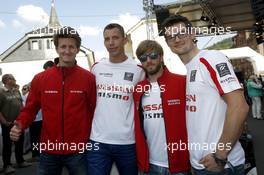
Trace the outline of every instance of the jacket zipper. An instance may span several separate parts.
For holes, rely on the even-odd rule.
[[[163,100],[163,92],[160,92],[161,104],[162,105],[163,117],[164,122],[165,132],[166,146],[167,153],[168,163],[168,168],[170,168],[169,154],[168,145],[167,132],[165,131],[167,131],[165,119],[164,111],[164,107],[163,103],[164,105]],[[160,88],[160,85],[158,81],[157,82]]]
[[[144,129],[144,118],[142,106],[142,99],[145,93],[143,93],[140,97],[139,105],[139,109],[140,123],[140,127],[144,135],[145,140],[146,139],[146,135]]]
[[[64,143],[64,88],[65,80],[64,69],[62,66],[62,143]]]

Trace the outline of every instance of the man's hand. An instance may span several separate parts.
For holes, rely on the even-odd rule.
[[[21,133],[22,135],[22,130],[20,126],[17,124],[15,124],[11,129],[10,133],[10,137],[12,141],[18,141],[20,137]]]
[[[224,170],[224,166],[219,165],[216,163],[214,158],[213,157],[212,153],[209,154],[202,158],[199,162],[201,164],[203,164],[206,169],[206,170],[214,172],[222,172]]]
[[[11,125],[13,123],[11,122],[6,121],[2,123],[3,125],[7,127]]]

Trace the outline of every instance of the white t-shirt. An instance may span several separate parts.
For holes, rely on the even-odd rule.
[[[152,87],[148,95],[144,95],[142,99],[142,106],[144,118],[144,130],[147,138],[147,142],[149,150],[149,159],[150,163],[158,166],[167,167],[168,169],[168,156],[166,142],[166,137],[164,121],[163,114],[161,99],[160,87],[156,81],[155,83],[151,83],[151,87]]]
[[[236,77],[231,64],[226,56],[217,51],[211,51],[203,50],[197,55],[186,65],[187,71],[187,108],[186,106],[187,114],[187,126],[189,143],[190,157],[192,166],[197,169],[202,169],[205,167],[198,163],[201,158],[214,151],[222,133],[225,117],[227,106],[222,97],[220,96],[241,88],[237,78]],[[244,152],[239,142],[237,142],[231,151],[228,156],[228,160],[235,166],[245,163]],[[227,146],[231,148],[229,143]]]
[[[103,59],[93,66],[92,73],[96,76],[97,94],[97,102],[93,120],[91,134],[90,139],[99,142],[110,144],[117,144],[122,145],[135,143],[134,128],[134,108],[132,91],[134,86],[140,81],[144,79],[145,74],[142,68],[138,66],[136,61],[131,58],[127,58],[124,62],[120,63],[112,63],[107,59]]]

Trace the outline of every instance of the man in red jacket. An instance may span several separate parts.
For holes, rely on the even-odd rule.
[[[59,58],[54,60],[56,65],[49,69],[36,75],[31,82],[31,88],[27,100],[26,105],[22,110],[18,118],[16,119],[15,126],[11,129],[10,136],[12,140],[17,141],[23,130],[29,127],[39,110],[42,110],[43,119],[40,143],[40,145],[33,145],[41,151],[38,175],[60,175],[64,166],[69,170],[69,174],[76,175],[86,175],[86,160],[84,153],[86,148],[90,147],[94,145],[87,145],[90,133],[92,117],[94,112],[96,100],[96,92],[95,77],[88,71],[76,65],[75,58],[80,49],[81,39],[76,31],[70,27],[62,27],[54,36],[54,42]]]
[[[185,106],[186,102],[185,93],[185,76],[170,73],[163,63],[163,49],[156,41],[146,40],[140,43],[136,51],[136,54],[147,74],[147,79],[138,83],[134,90],[135,116],[135,134],[136,140],[137,160],[139,169],[145,174],[150,175],[158,174],[179,175],[183,175],[188,174],[190,168],[187,141],[186,121],[185,114]]]

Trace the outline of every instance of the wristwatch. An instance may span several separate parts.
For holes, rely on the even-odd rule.
[[[227,163],[228,161],[226,157],[226,159],[222,159],[218,157],[217,157],[216,153],[212,153],[212,157],[213,157],[217,165],[222,166],[224,167]]]

